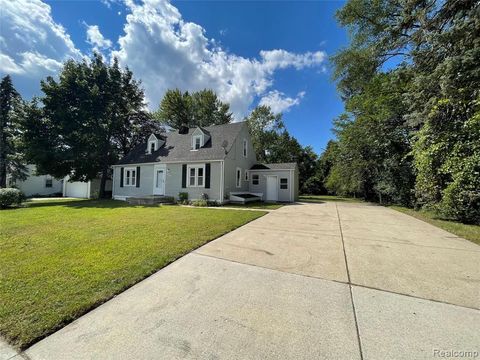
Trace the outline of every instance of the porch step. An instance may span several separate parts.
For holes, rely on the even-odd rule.
[[[149,196],[135,197],[130,197],[126,200],[129,204],[134,205],[144,205],[165,204],[172,204],[175,202],[173,197],[168,196],[148,195]]]

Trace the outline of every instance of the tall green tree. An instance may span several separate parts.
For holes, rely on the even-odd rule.
[[[14,179],[23,180],[27,177],[27,171],[21,150],[22,146],[21,141],[21,134],[20,129],[23,116],[24,104],[21,97],[14,87],[10,76],[6,75],[0,82],[0,188],[6,188],[7,173]]]
[[[467,0],[463,1],[351,0],[337,13],[338,21],[350,31],[352,40],[350,46],[339,53],[334,58],[338,87],[346,103],[347,114],[354,124],[339,132],[347,133],[363,127],[367,115],[378,118],[372,106],[370,110],[360,103],[385,103],[381,91],[377,100],[367,95],[371,88],[388,66],[388,75],[398,83],[405,83],[390,104],[395,107],[395,101],[403,106],[402,117],[406,122],[384,130],[394,137],[398,127],[407,132],[413,146],[412,159],[404,155],[402,167],[396,158],[387,158],[377,175],[368,172],[364,180],[373,181],[371,188],[379,194],[392,192],[391,182],[406,170],[409,161],[416,176],[414,188],[417,206],[433,207],[446,217],[468,222],[480,222],[480,217],[478,213],[480,194],[478,183],[478,167],[480,132],[476,131],[480,77],[480,2]],[[360,170],[337,167],[334,172],[339,180],[349,175],[358,180]],[[346,135],[338,137],[340,148],[351,148],[355,140]],[[353,164],[372,159],[370,152],[356,153],[359,161]],[[371,146],[376,149],[378,145],[372,141]],[[364,109],[357,113],[359,104]]]
[[[200,126],[204,127],[212,125],[218,125],[232,122],[232,114],[229,109],[229,105],[220,101],[217,96],[212,90],[206,89],[190,94],[188,91],[183,93],[178,89],[168,90],[161,101],[158,109],[155,114],[156,118],[165,125],[178,130],[182,126],[186,126],[191,127]]]
[[[129,69],[121,69],[116,59],[111,66],[106,64],[98,53],[88,61],[77,62],[72,60],[66,62],[57,81],[50,76],[40,84],[44,94],[40,100],[43,106],[38,108],[36,100],[28,105],[24,136],[26,143],[26,154],[36,165],[39,173],[52,175],[59,178],[68,175],[75,181],[86,181],[100,176],[100,197],[104,197],[106,182],[109,176],[110,166],[139,142],[140,138],[149,132],[162,130],[159,124],[153,121],[146,110],[143,91]]]
[[[345,102],[347,112],[334,122],[334,129],[338,139],[336,154],[337,158],[331,169],[331,176],[327,180],[327,187],[332,191],[338,192],[343,195],[350,194],[360,195],[369,200],[384,202],[393,202],[409,205],[412,199],[413,175],[411,160],[408,154],[411,150],[409,135],[409,130],[405,122],[404,117],[406,110],[401,98],[408,83],[403,77],[396,73],[376,74],[364,87],[363,91],[349,97]]]
[[[269,162],[270,157],[269,156],[273,150],[272,148],[275,144],[279,136],[285,129],[281,114],[274,114],[269,106],[260,105],[256,107],[245,119],[248,126],[252,141],[256,154],[257,160],[261,162]]]

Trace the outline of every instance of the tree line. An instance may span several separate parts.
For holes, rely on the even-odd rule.
[[[471,223],[480,223],[480,8],[479,1],[462,0],[432,1],[383,0],[350,0],[336,13],[339,23],[348,29],[351,39],[350,45],[334,56],[335,76],[345,107],[345,112],[334,121],[335,141],[330,142],[320,158],[319,181],[326,191],[337,194],[361,196],[368,200],[384,203],[397,203],[412,207],[434,209],[441,217]]]
[[[115,58],[111,64],[106,63],[101,55],[95,53],[91,59],[80,61],[69,60],[64,65],[57,79],[49,76],[41,82],[41,96],[26,102],[15,89],[10,76],[5,76],[0,84],[0,187],[6,187],[7,173],[15,180],[24,180],[27,176],[26,164],[34,164],[38,175],[48,174],[60,179],[68,175],[72,181],[86,181],[101,177],[99,197],[104,197],[106,181],[111,175],[110,167],[148,137],[150,133],[164,132],[166,128],[178,129],[182,126],[206,126],[230,123],[234,120],[228,104],[221,102],[215,93],[207,89],[191,93],[175,89],[166,91],[156,112],[148,112],[145,97],[140,83],[128,68],[122,69]],[[318,158],[310,146],[304,147],[286,130],[281,114],[274,114],[268,106],[258,106],[244,119],[249,125],[259,162],[298,162],[300,167],[300,181],[302,185],[314,172],[314,164]]]

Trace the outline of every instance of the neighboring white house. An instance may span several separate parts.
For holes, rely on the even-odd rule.
[[[221,203],[228,201],[245,201],[254,197],[269,201],[292,202],[298,200],[298,168],[295,163],[279,164],[258,164],[246,122],[228,124],[205,127],[186,128],[162,134],[151,134],[146,142],[136,147],[113,167],[113,198],[123,200],[130,198],[149,197],[153,195],[172,197],[178,199],[180,193],[187,193],[190,201],[203,198]]]
[[[28,177],[23,181],[18,180],[14,181],[7,176],[7,186],[14,186],[22,191],[27,197],[44,196],[57,196],[81,198],[93,198],[97,197],[100,187],[100,180],[96,179],[86,182],[70,182],[68,175],[63,179],[56,179],[49,175],[36,175],[36,169],[35,165],[27,165],[28,173]],[[106,184],[106,191],[112,191],[112,181],[108,180]]]
[[[7,175],[7,186],[14,186],[23,192],[27,197],[37,196],[46,196],[55,195],[62,196],[63,180],[56,179],[49,175],[36,175],[36,169],[35,165],[27,165],[28,177],[23,181],[18,180],[14,181],[9,177]]]

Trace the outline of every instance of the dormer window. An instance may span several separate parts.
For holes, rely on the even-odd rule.
[[[147,154],[151,154],[153,153],[162,147],[165,143],[165,139],[162,135],[158,134],[159,135],[151,134],[148,139],[147,142],[146,152]]]
[[[193,136],[193,150],[197,150],[201,148],[202,146],[202,136],[200,135],[195,135],[197,136]]]

